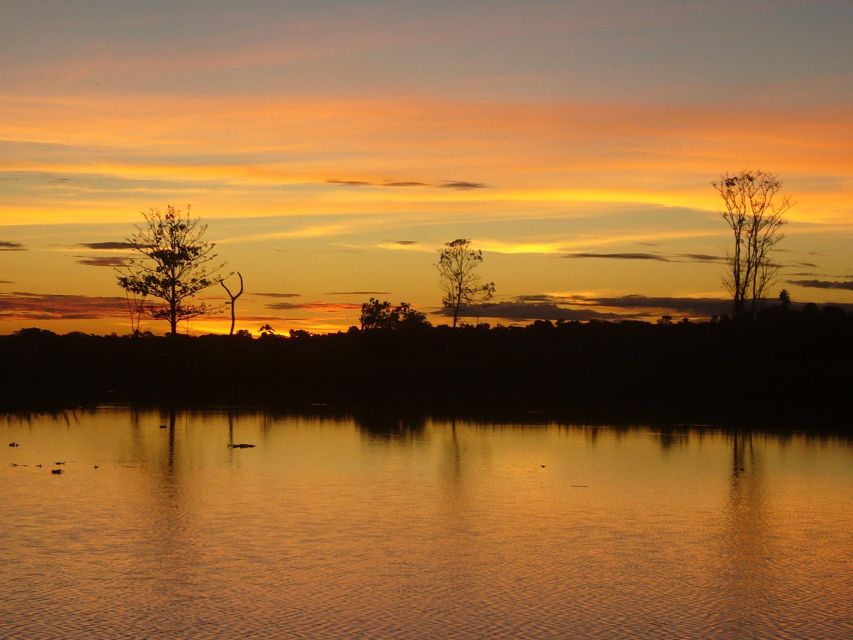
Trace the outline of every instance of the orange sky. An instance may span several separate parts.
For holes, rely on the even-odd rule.
[[[122,295],[110,266],[123,253],[84,246],[127,238],[144,209],[191,203],[230,267],[247,277],[241,326],[333,330],[357,323],[358,305],[372,295],[435,312],[441,299],[432,262],[441,243],[465,236],[486,252],[482,275],[496,282],[504,316],[489,321],[527,321],[584,297],[600,313],[704,315],[685,298],[724,298],[720,264],[696,256],[721,256],[727,240],[711,181],[723,171],[759,168],[779,174],[797,206],[789,213],[781,282],[799,300],[851,302],[853,215],[853,93],[849,63],[853,53],[847,31],[853,11],[847,3],[762,2],[746,8],[734,3],[694,3],[679,8],[653,1],[639,13],[629,2],[543,3],[514,7],[481,2],[375,5],[358,10],[341,3],[280,7],[210,3],[152,10],[81,3],[73,12],[65,2],[0,9],[0,333],[35,325],[57,330],[128,331],[128,322],[114,297]],[[671,299],[671,306],[637,305],[631,294]],[[224,320],[193,320],[191,330],[222,330]],[[530,307],[533,297],[552,306]]]

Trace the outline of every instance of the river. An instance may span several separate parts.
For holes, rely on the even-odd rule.
[[[270,415],[259,411],[200,411],[175,414],[108,406],[98,410],[0,417],[0,638],[210,637],[415,638],[853,638],[853,441],[845,435],[732,431],[707,427],[656,428],[565,425],[528,418],[524,424],[378,417]]]

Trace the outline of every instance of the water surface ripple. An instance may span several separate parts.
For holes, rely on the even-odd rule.
[[[0,416],[0,637],[17,638],[342,638],[853,638],[851,539],[853,519],[853,450],[845,438],[715,431],[596,428],[555,425],[509,425],[275,417],[259,413],[200,412],[172,415],[109,408],[57,416]],[[252,443],[255,448],[229,448],[228,443]]]

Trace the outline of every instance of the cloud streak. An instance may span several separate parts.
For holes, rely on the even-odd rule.
[[[787,283],[807,288],[844,290],[853,291],[853,281],[832,281],[813,279],[803,279],[801,280],[788,280]]]
[[[127,315],[126,299],[119,297],[103,297],[79,295],[64,295],[23,292],[12,292],[10,293],[0,293],[0,319],[7,320],[66,320],[93,319],[113,317],[123,317]]]
[[[266,307],[274,310],[294,310],[331,312],[343,311],[360,310],[362,305],[355,303],[345,303],[325,301],[312,301],[314,302],[296,303],[283,302],[266,304]]]
[[[565,320],[569,321],[612,320],[629,319],[634,316],[625,315],[609,312],[603,312],[593,309],[580,309],[563,307],[553,302],[529,302],[516,300],[503,302],[492,303],[466,310],[466,317],[493,318],[513,321],[520,320]],[[439,314],[445,316],[452,317],[452,310],[442,309]]]
[[[330,179],[326,180],[327,185],[328,184],[351,187],[372,186],[376,186],[372,183],[367,181],[355,180]]]
[[[446,181],[438,186],[441,188],[460,190],[470,190],[487,188],[486,184],[478,182],[466,181]]]
[[[25,250],[24,246],[20,243],[11,241],[0,241],[0,251],[21,251]]]
[[[298,293],[294,293],[262,292],[254,292],[250,295],[265,297],[276,298],[289,298],[298,297],[302,295]]]
[[[81,243],[77,246],[95,250],[112,250],[135,249],[139,248],[139,245],[135,243],[120,241],[108,241],[106,242],[99,242]]]
[[[489,187],[485,183],[465,180],[445,181],[438,183],[432,183],[420,181],[405,180],[399,181],[386,180],[379,182],[357,179],[326,179],[324,183],[346,187],[382,187],[397,188],[420,187],[428,187],[444,189],[467,190],[483,189]]]
[[[488,305],[471,310],[472,315],[510,319],[618,320],[647,319],[667,313],[685,315],[696,318],[705,318],[731,312],[731,301],[723,298],[691,297],[653,297],[636,294],[620,296],[555,296],[546,294],[521,295],[512,300]]]
[[[124,267],[131,263],[131,258],[120,256],[105,256],[91,257],[77,256],[77,262],[82,265],[98,267]]]
[[[683,263],[694,263],[725,264],[726,260],[725,256],[721,256],[699,253],[683,253],[668,255],[659,253],[637,252],[618,252],[612,253],[578,252],[563,256],[564,258],[573,259],[599,259],[622,260],[644,260],[664,262]]]
[[[664,256],[658,254],[646,253],[583,253],[578,253],[568,254],[563,257],[573,259],[606,259],[629,260],[651,260],[656,261],[669,262],[670,260]]]

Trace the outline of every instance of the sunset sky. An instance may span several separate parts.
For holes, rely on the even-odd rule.
[[[129,237],[144,211],[173,204],[202,218],[222,260],[245,277],[246,293],[238,304],[239,328],[338,330],[357,323],[360,304],[372,296],[438,312],[441,296],[434,264],[441,243],[467,237],[486,254],[480,273],[498,287],[491,323],[527,322],[535,318],[708,317],[725,297],[719,260],[729,240],[711,182],[723,172],[759,168],[779,175],[794,201],[779,259],[785,266],[772,295],[785,286],[796,302],[853,304],[853,4],[849,0],[504,2],[500,0],[391,2],[27,2],[0,0],[0,334],[35,325],[56,331],[129,332],[129,320],[113,268],[130,254],[110,246]],[[224,316],[191,321],[191,331],[228,331]],[[142,328],[163,332],[167,323],[145,321]],[[212,287],[205,297],[224,300],[223,290]]]

